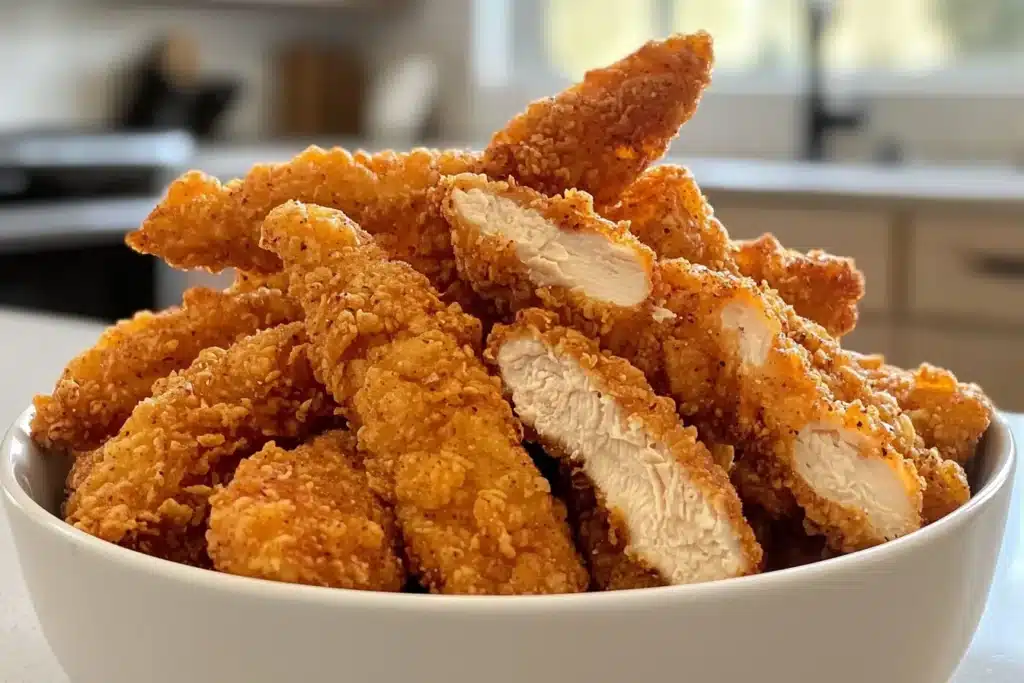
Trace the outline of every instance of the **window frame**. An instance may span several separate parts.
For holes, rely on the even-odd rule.
[[[846,71],[831,69],[826,73],[826,87],[837,98],[870,98],[931,96],[976,97],[1024,96],[1024,53],[1015,58],[997,55],[963,64],[922,71],[905,70],[861,69]],[[510,5],[510,63],[507,70],[511,84],[518,90],[532,93],[533,98],[565,88],[572,81],[551,69],[546,51],[544,26],[546,0],[499,0]],[[799,95],[805,92],[808,79],[804,69],[762,71],[756,70],[731,70],[718,68],[714,75],[713,92],[728,95]],[[660,25],[670,24],[673,13],[672,0],[655,0],[655,15]]]

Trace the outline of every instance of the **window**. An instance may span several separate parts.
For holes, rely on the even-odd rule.
[[[835,155],[850,160],[900,157],[908,161],[963,163],[1022,163],[1024,148],[1024,0],[476,0],[478,12],[478,72],[474,122],[481,134],[496,128],[529,100],[555,93],[590,68],[609,63],[635,48],[640,42],[678,31],[709,30],[716,40],[715,79],[696,116],[672,148],[682,154],[793,158],[805,147],[803,126],[809,44],[809,7],[813,4],[830,6],[832,11],[822,42],[826,72],[825,87],[834,107],[867,111],[867,123],[855,132],[837,136],[832,145]]]
[[[577,79],[589,68],[611,62],[643,41],[675,31],[709,30],[716,39],[717,75],[727,85],[751,81],[798,84],[808,45],[808,5],[815,4],[832,5],[832,15],[824,40],[826,66],[840,82],[856,81],[861,89],[872,90],[874,85],[891,88],[891,82],[912,78],[919,87],[924,79],[941,87],[943,79],[977,88],[979,78],[989,90],[1020,86],[1024,64],[1024,0],[771,0],[513,0],[516,17],[516,67],[530,78]]]

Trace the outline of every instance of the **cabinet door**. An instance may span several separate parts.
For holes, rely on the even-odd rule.
[[[960,215],[920,216],[915,220],[912,242],[911,308],[915,312],[930,315],[961,316],[967,318],[983,318],[1017,324],[1024,324],[1024,221],[1007,218],[994,218],[964,213]]]
[[[721,204],[716,206],[716,215],[728,229],[732,237],[739,239],[755,238],[767,232],[774,234],[784,246],[802,251],[821,249],[837,255],[853,258],[866,279],[866,294],[861,303],[861,310],[879,312],[887,310],[891,301],[890,268],[890,217],[887,213],[858,210],[762,208]]]
[[[907,357],[907,365],[914,366],[925,361],[950,369],[963,381],[975,382],[982,387],[1000,409],[1014,411],[1024,410],[1024,333],[976,331],[970,329],[912,328],[904,333],[904,347]]]

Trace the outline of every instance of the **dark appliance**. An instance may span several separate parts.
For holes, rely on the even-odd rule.
[[[118,133],[60,131],[33,131],[0,135],[0,307],[14,308],[82,316],[110,322],[155,305],[156,267],[154,259],[136,254],[122,244],[125,233],[137,226],[160,196],[168,181],[188,163],[195,151],[192,137],[182,132]]]

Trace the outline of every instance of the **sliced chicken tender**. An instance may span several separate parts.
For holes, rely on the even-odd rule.
[[[864,279],[851,260],[814,250],[806,254],[784,248],[771,234],[752,241],[731,241],[688,169],[672,165],[663,165],[649,169],[624,191],[617,204],[601,210],[610,220],[629,221],[631,231],[663,259],[681,258],[713,269],[745,275],[758,282],[765,281],[800,314],[824,326],[834,336],[839,337],[853,330],[858,317],[857,304],[864,294]]]
[[[344,429],[325,433],[289,451],[272,442],[239,465],[230,483],[210,496],[209,530],[206,535],[214,568],[223,572],[278,581],[363,590],[399,591],[404,583],[404,571],[397,553],[401,550],[392,514],[370,490],[368,479],[356,456],[356,437]]]
[[[717,449],[730,446],[743,455],[738,468],[754,467],[764,485],[794,499],[837,548],[847,550],[872,545],[916,529],[920,524],[920,481],[887,426],[861,404],[839,401],[813,365],[808,352],[783,331],[789,309],[773,291],[757,286],[754,281],[679,260],[656,263],[651,273],[652,294],[628,306],[606,301],[583,281],[572,287],[541,281],[508,233],[511,220],[533,221],[532,209],[569,234],[583,230],[613,246],[630,244],[640,262],[650,254],[624,228],[600,218],[580,196],[546,197],[525,188],[468,175],[451,179],[443,210],[451,225],[460,274],[481,294],[516,309],[534,305],[558,313],[563,323],[598,341],[604,349],[629,361],[644,372],[655,391],[675,398],[679,412]],[[833,474],[825,460],[814,455],[821,441],[817,436],[830,430],[836,433],[836,446],[827,451],[845,451],[848,442],[857,444],[853,471]],[[515,206],[503,212],[467,212],[456,193],[474,190],[511,199]],[[862,467],[861,460],[881,459],[903,498],[879,488],[873,463]],[[802,434],[799,461],[794,456],[797,434]]]
[[[68,364],[50,395],[37,395],[33,401],[36,411],[32,421],[33,439],[45,448],[82,452],[95,449],[118,431],[138,402],[150,396],[153,383],[173,371],[186,369],[204,348],[227,345],[261,329],[297,319],[302,311],[279,291],[251,287],[245,292],[222,292],[205,288],[193,288],[184,292],[182,305],[157,312],[144,311],[105,330],[95,346],[80,354]]]
[[[565,465],[574,470],[574,489],[586,481],[593,489],[590,509],[580,509],[581,497],[574,496],[578,540],[591,565],[592,580],[603,590],[648,586],[653,574],[663,585],[703,582],[757,572],[762,554],[743,516],[740,501],[726,474],[697,437],[696,429],[682,427],[671,399],[657,397],[641,372],[625,361],[600,351],[597,344],[575,331],[559,326],[553,314],[529,308],[510,326],[498,326],[489,338],[488,357],[497,366],[520,418]],[[594,517],[604,520],[604,530],[594,524]]]
[[[957,402],[949,393],[960,394],[960,388],[950,374],[938,379],[935,395],[929,381],[922,383],[923,392],[904,391],[907,385],[899,374],[905,370],[879,368],[881,361],[842,349],[837,341],[822,328],[787,309],[779,311],[786,333],[809,352],[812,366],[837,399],[846,402],[857,402],[867,407],[887,425],[895,443],[895,448],[912,460],[924,480],[923,503],[923,522],[930,524],[970,500],[970,490],[962,466],[952,459],[944,461],[934,445],[944,444],[947,448],[958,449],[963,447],[963,440],[971,441],[971,427],[964,435],[954,424],[938,433],[929,429],[935,422],[927,417],[931,411],[915,409],[914,396],[921,400],[928,395],[942,403],[942,395]],[[965,395],[984,400],[983,395],[964,384]],[[955,411],[968,415],[974,411],[965,405]],[[946,414],[936,404],[931,409],[938,414]],[[922,435],[928,435],[931,441],[927,443]],[[901,405],[894,393],[904,401]],[[920,423],[922,432],[916,432]]]
[[[259,246],[261,223],[271,209],[289,200],[311,202],[344,210],[377,239],[392,258],[401,259],[429,277],[443,294],[456,279],[449,232],[431,197],[441,176],[477,170],[480,156],[469,151],[416,149],[404,154],[387,151],[371,155],[338,148],[326,150],[313,146],[286,163],[256,166],[242,179],[225,184],[193,170],[172,183],[165,197],[137,230],[128,235],[127,244],[137,251],[161,257],[171,265],[180,268],[202,268],[217,271],[230,267],[257,273],[271,273],[281,270],[280,258]]]
[[[682,125],[695,113],[702,92],[710,82],[713,53],[711,36],[703,32],[690,35],[675,35],[660,41],[651,41],[615,63],[587,73],[582,82],[553,97],[534,102],[493,137],[484,154],[483,172],[500,181],[510,177],[541,192],[555,194],[574,188],[591,193],[600,206],[613,203],[624,188],[653,161],[662,156]]]
[[[981,438],[990,424],[994,410],[990,401],[977,385],[958,381],[950,371],[925,363],[914,370],[906,370],[885,363],[881,356],[852,355],[865,372],[872,386],[893,396],[899,405],[910,417],[916,430],[928,448],[937,448],[942,457],[964,465],[971,459]]]
[[[66,503],[67,522],[99,538],[144,551],[159,547],[167,538],[188,539],[196,528],[205,525],[206,500],[213,485],[225,481],[240,458],[247,456],[271,438],[298,438],[309,432],[320,418],[330,415],[333,409],[322,386],[316,381],[306,355],[305,336],[300,321],[266,330],[245,338],[226,349],[216,347],[204,350],[189,368],[156,382],[152,396],[139,403],[116,436],[106,442]]]
[[[521,428],[501,393],[500,381],[490,376],[475,351],[480,341],[480,323],[455,305],[446,308],[425,278],[403,262],[388,260],[382,250],[339,211],[291,202],[274,210],[264,223],[263,244],[281,257],[290,276],[289,292],[303,307],[317,373],[357,428],[371,484],[394,508],[412,574],[431,592],[454,594],[520,594],[578,592],[586,588],[588,577],[574,546],[563,509],[521,444]]]
[[[902,445],[876,411],[857,401],[848,403],[835,399],[805,350],[785,334],[782,317],[789,308],[770,290],[757,287],[753,282],[676,260],[662,263],[663,305],[676,314],[678,321],[666,346],[666,364],[672,392],[683,414],[708,424],[710,433],[721,433],[758,466],[769,483],[787,489],[836,549],[847,551],[883,542],[917,529],[921,523],[921,482]]]
[[[649,300],[654,286],[654,254],[629,233],[627,225],[610,222],[595,213],[591,196],[571,189],[562,196],[548,197],[514,182],[492,181],[481,175],[463,174],[446,180],[442,210],[452,229],[452,241],[460,274],[474,291],[506,315],[530,306],[559,310],[565,323],[592,337],[601,337],[603,345],[617,355],[626,356],[650,377],[657,372],[660,354],[658,336],[644,326],[656,314]]]

